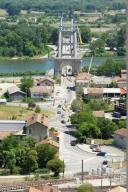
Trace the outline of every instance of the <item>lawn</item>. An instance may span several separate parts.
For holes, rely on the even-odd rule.
[[[12,106],[14,107],[10,106],[0,106],[0,120],[10,119],[14,119],[23,120],[30,115],[34,113],[34,110],[25,108],[23,107],[18,107],[14,106],[16,107]],[[40,111],[42,112],[40,113],[42,113],[50,117],[54,116],[53,115],[53,112],[49,111],[45,109]]]
[[[101,139],[95,139],[95,143],[97,143],[103,145],[113,145],[114,141],[113,139],[105,139],[107,140]]]

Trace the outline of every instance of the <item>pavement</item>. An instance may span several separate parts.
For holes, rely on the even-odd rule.
[[[119,157],[120,159],[124,159],[124,152],[120,149],[116,147],[112,146],[107,146],[103,145],[102,147],[101,145],[101,151],[103,151],[107,152],[109,156],[114,157]],[[77,147],[84,151],[89,152],[87,153],[97,154],[97,152],[93,152],[90,148],[90,145],[86,144],[80,144],[76,145],[79,146]]]

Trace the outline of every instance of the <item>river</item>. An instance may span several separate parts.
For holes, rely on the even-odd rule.
[[[0,73],[6,73],[17,72],[21,72],[38,71],[47,71],[54,68],[54,61],[52,60],[44,59],[40,60],[42,59],[38,60],[9,60],[11,61],[4,60],[6,61],[2,60],[0,62]],[[100,64],[104,63],[108,58],[109,57],[96,57],[93,59],[92,66],[102,65]],[[91,58],[89,57],[85,57],[87,58],[83,58],[82,65],[80,66],[88,66],[90,62]],[[113,57],[114,60],[122,60],[125,58],[123,57]]]

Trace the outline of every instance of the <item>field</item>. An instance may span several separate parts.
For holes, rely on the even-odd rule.
[[[34,110],[25,108],[24,107],[4,106],[0,106],[0,120],[6,120],[4,119],[8,120],[13,119],[24,120],[27,119],[25,118],[34,113]],[[42,113],[50,117],[53,116],[53,112],[49,111],[45,109],[40,111],[42,112],[40,113]]]
[[[0,17],[7,16],[8,15],[6,11],[7,10],[1,9],[0,10]]]

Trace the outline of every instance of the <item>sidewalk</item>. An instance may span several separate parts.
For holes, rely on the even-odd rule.
[[[98,187],[103,186],[103,187],[112,186],[117,186],[121,184],[122,183],[118,181],[118,182],[111,181],[114,179],[111,179],[110,181],[109,177],[108,179],[101,179],[103,180],[99,179],[89,180],[84,180],[83,184],[84,183],[89,183],[93,185],[94,187]],[[76,178],[76,182],[72,182],[63,184],[60,184],[58,185],[59,189],[64,188],[74,188],[78,187],[82,184],[80,180],[78,179],[80,178]]]
[[[90,149],[90,145],[86,144],[77,144],[77,147],[84,151],[85,151],[89,153],[96,154],[98,152],[93,152],[91,148]]]

